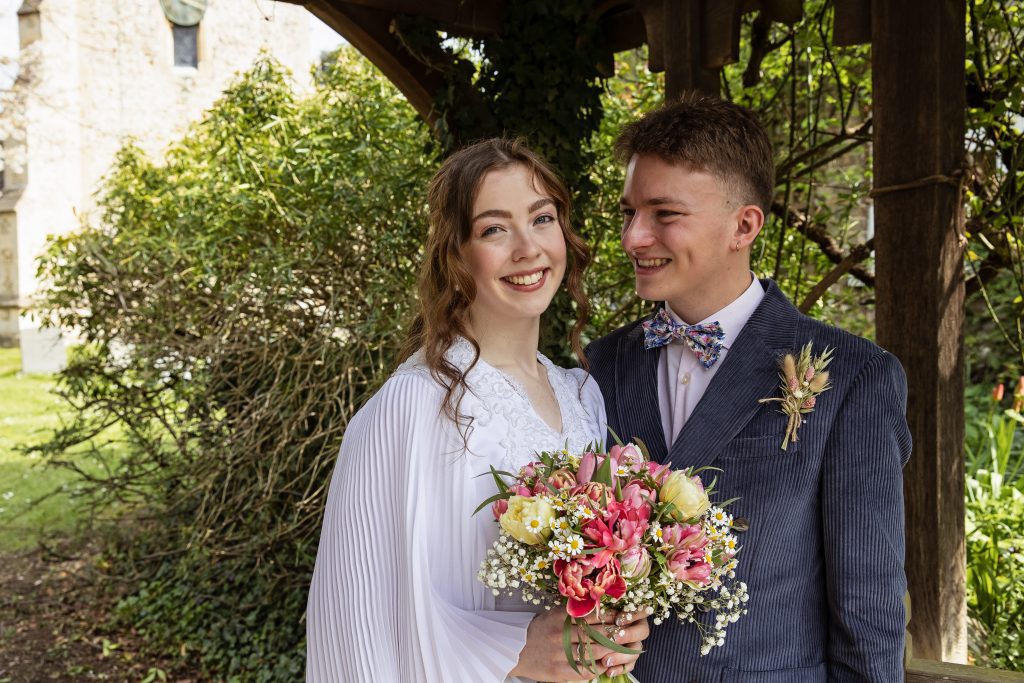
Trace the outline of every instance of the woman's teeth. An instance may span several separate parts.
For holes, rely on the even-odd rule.
[[[543,278],[543,271],[539,271],[532,274],[526,275],[506,276],[504,279],[516,285],[525,286],[536,284]]]
[[[638,266],[643,267],[657,267],[668,263],[670,259],[663,258],[647,259],[641,259],[637,258],[636,261]]]

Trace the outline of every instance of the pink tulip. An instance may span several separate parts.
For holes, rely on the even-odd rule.
[[[662,465],[648,460],[647,465],[648,471],[651,476],[660,487],[664,482],[672,472],[670,465]]]
[[[494,502],[491,507],[492,513],[496,521],[507,511],[508,505],[508,501],[505,499],[501,499]]]
[[[656,495],[651,489],[638,480],[633,480],[623,487],[621,491],[622,502],[632,508],[640,510],[646,510],[645,517],[649,518],[651,510],[651,503],[656,500]]]
[[[668,546],[674,551],[682,550],[693,551],[701,550],[707,545],[708,541],[701,526],[697,525],[673,524],[662,527],[662,540],[664,545]]]
[[[611,447],[609,455],[612,459],[616,466],[625,466],[632,472],[639,472],[643,468],[644,460],[643,455],[634,444],[628,444],[624,446],[615,445]]]
[[[590,540],[594,546],[603,548],[591,556],[591,562],[597,567],[605,567],[614,556],[624,552],[628,549],[639,545],[648,527],[649,512],[638,508],[627,507],[617,501],[611,501],[605,515],[596,517],[585,524],[582,530],[584,537]]]
[[[648,576],[652,566],[652,559],[645,547],[639,545],[626,550],[620,559],[622,574],[626,579],[640,579]]]
[[[548,478],[548,483],[557,490],[567,487],[573,487],[576,483],[576,477],[568,470],[563,468],[554,471]]]
[[[589,578],[595,568],[584,560],[576,560],[569,562],[562,560],[556,560],[554,570],[559,579],[559,592],[568,599],[566,608],[569,615],[578,618],[584,617],[594,610],[605,595],[618,600],[625,594],[626,585],[617,562],[613,560],[600,570],[595,578]]]
[[[606,595],[614,599],[622,598],[626,591],[626,584],[621,574],[621,571],[617,560],[612,560],[599,571],[597,578],[591,590],[591,594],[599,600]]]
[[[711,565],[705,561],[703,553],[694,555],[687,549],[682,549],[673,554],[668,561],[669,570],[677,580],[693,582],[699,585],[704,585],[708,583],[711,572]]]
[[[593,595],[592,590],[594,584],[592,580],[585,577],[592,572],[593,568],[580,561],[565,562],[564,560],[556,560],[554,567],[555,572],[559,579],[558,589],[561,594],[567,598],[566,610],[572,617],[581,618],[591,613],[598,604],[598,598]]]
[[[590,482],[597,467],[597,455],[591,452],[586,452],[581,458],[580,464],[577,470],[576,478],[579,484],[586,484]]]
[[[596,504],[596,509],[600,510],[605,501],[611,498],[610,492],[607,486],[598,482],[590,481],[583,486],[580,492]]]

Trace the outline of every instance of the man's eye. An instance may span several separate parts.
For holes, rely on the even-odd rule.
[[[678,213],[680,212],[662,210],[657,212],[657,217],[662,218],[671,218],[682,214]]]
[[[628,208],[622,208],[621,211],[624,218],[632,218],[635,214],[635,210]]]

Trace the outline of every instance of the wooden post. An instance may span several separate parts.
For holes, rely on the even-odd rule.
[[[913,456],[905,471],[907,570],[912,608],[910,628],[914,658],[964,662],[966,658],[965,553],[963,436],[963,309],[964,305],[962,200],[957,181],[964,157],[965,101],[965,3],[961,0],[873,0],[871,6],[877,287],[876,322],[878,343],[898,356],[907,372],[909,391],[908,417],[914,440]]]
[[[702,0],[663,0],[662,10],[664,19],[664,42],[662,47],[664,56],[666,101],[672,100],[685,91],[695,89],[708,94],[716,95],[720,94],[720,68],[709,69],[703,65]]]

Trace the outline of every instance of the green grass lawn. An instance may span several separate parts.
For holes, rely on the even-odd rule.
[[[68,414],[69,409],[51,390],[55,383],[51,376],[25,376],[20,373],[21,359],[19,349],[0,349],[0,551],[22,550],[33,546],[48,535],[70,531],[79,517],[74,494],[78,483],[74,474],[68,470],[47,466],[39,456],[21,452],[19,448],[46,440],[48,432],[60,424],[61,416]],[[81,455],[82,465],[87,469],[94,467],[91,456]]]

